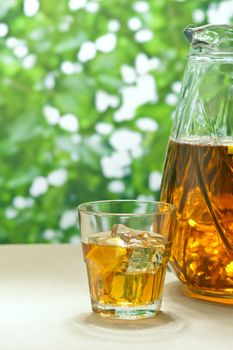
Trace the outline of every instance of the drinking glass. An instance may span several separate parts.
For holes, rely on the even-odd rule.
[[[175,207],[167,203],[151,201],[127,200],[110,200],[106,201],[99,201],[81,204],[78,208],[83,254],[87,269],[92,309],[96,313],[104,317],[124,319],[135,319],[153,317],[159,312],[161,306],[166,268],[170,256],[172,236],[175,224]]]

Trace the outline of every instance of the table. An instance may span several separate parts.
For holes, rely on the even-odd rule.
[[[188,298],[184,292],[184,288],[171,272],[167,273],[164,298],[161,312],[156,318],[136,321],[106,320],[97,315],[91,313],[85,267],[82,258],[80,245],[8,245],[0,247],[0,350],[92,350],[96,349],[109,350],[173,349],[194,349],[229,350],[233,344],[233,305],[226,305]]]

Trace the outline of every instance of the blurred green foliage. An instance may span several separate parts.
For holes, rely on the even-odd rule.
[[[189,47],[183,36],[183,28],[191,23],[200,25],[208,21],[208,8],[219,5],[220,1],[186,1],[150,0],[146,1],[105,0],[101,1],[67,0],[0,0],[0,109],[0,153],[1,161],[0,184],[0,243],[75,242],[79,230],[75,222],[75,209],[79,203],[101,199],[134,198],[158,198],[159,178],[161,174],[179,86],[186,63],[186,56]],[[127,107],[121,117],[117,117],[117,113],[130,95],[133,101],[132,115],[127,115]],[[151,130],[141,126],[145,117],[155,121]],[[132,137],[139,139],[136,152],[130,146],[125,146]],[[141,99],[137,86],[139,78],[147,96]],[[121,169],[119,173],[108,173],[105,167],[112,163],[113,168]],[[149,98],[147,83],[152,80],[155,91]],[[119,131],[126,132],[126,139],[113,141]],[[132,97],[136,90],[139,95]],[[131,135],[128,140],[127,131]]]

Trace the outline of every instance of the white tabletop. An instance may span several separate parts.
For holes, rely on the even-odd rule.
[[[171,272],[167,273],[164,297],[162,307],[162,311],[156,318],[136,321],[106,320],[91,312],[86,274],[79,245],[13,245],[0,247],[0,350],[92,350],[151,349],[172,350],[193,349],[230,350],[233,344],[233,305],[225,305],[193,299],[185,296],[184,289]]]

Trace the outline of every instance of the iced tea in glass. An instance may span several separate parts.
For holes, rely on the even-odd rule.
[[[167,263],[170,257],[172,232],[175,221],[175,206],[166,203],[147,201],[114,200],[116,201],[102,201],[83,204],[78,207],[84,260],[86,264],[93,311],[105,317],[127,319],[134,319],[152,317],[160,310]]]

